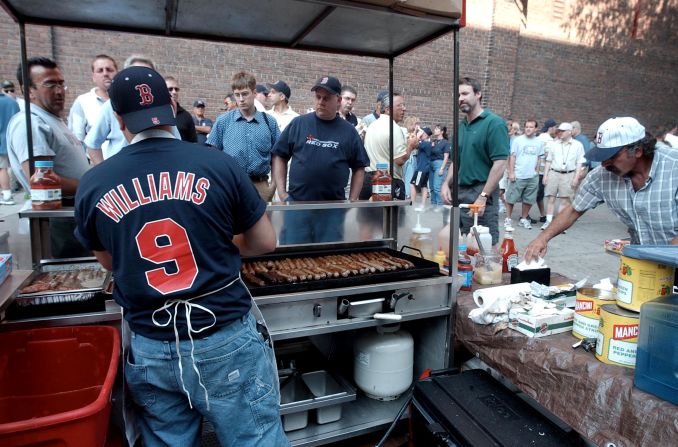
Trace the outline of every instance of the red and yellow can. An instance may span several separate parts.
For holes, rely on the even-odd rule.
[[[605,304],[600,307],[600,316],[595,356],[599,360],[605,363],[623,366],[631,368],[635,368],[639,325],[639,314],[621,308],[615,304]]]
[[[581,339],[586,338],[596,338],[598,333],[598,329],[600,314],[600,306],[607,304],[614,303],[617,298],[616,292],[590,288],[582,288],[577,290],[575,306],[575,310],[572,334],[576,337]]]

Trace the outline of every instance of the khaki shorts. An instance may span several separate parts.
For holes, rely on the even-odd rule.
[[[574,194],[574,191],[571,185],[572,180],[576,174],[576,171],[568,173],[561,173],[551,170],[548,176],[548,182],[545,186],[544,196],[555,196],[559,198],[572,198]]]
[[[10,166],[8,155],[0,155],[0,169],[8,169]]]
[[[533,178],[525,179],[517,179],[513,182],[510,182],[506,193],[506,201],[511,204],[521,202],[524,204],[534,204],[537,197],[539,186],[539,176],[535,175]]]

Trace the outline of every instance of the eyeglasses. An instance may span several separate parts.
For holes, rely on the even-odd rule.
[[[65,81],[48,81],[41,83],[40,86],[49,89],[54,89],[58,87],[64,90],[64,91],[68,89],[68,85],[65,85]]]
[[[15,91],[15,89],[4,89],[4,91],[3,89],[4,93],[14,93]]]
[[[179,92],[180,90],[180,88],[178,87],[168,87],[168,90],[171,91],[175,91]]]
[[[249,91],[245,91],[241,92],[234,92],[233,94],[235,98],[239,99],[243,99],[248,98],[251,94],[251,92]]]

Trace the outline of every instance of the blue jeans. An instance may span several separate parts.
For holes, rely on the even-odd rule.
[[[279,413],[278,377],[273,361],[272,350],[256,330],[255,320],[249,313],[241,318],[194,342],[195,365],[209,397],[209,409],[191,359],[191,345],[189,340],[180,340],[180,346],[184,385],[190,394],[192,410],[181,383],[175,342],[149,339],[138,334],[132,334],[131,347],[125,366],[126,381],[130,394],[139,408],[139,425],[144,447],[167,446],[199,446],[203,417],[213,424],[221,446],[288,446],[289,442],[284,434]]]
[[[441,187],[447,173],[447,170],[445,169],[442,176],[438,176],[438,172],[443,163],[443,159],[431,160],[431,165],[429,177],[429,183],[431,194],[431,205],[442,205],[444,204],[443,200],[441,196]]]
[[[310,210],[286,211],[284,215],[284,221],[280,235],[280,243],[284,245],[291,244],[318,243],[344,241],[344,227],[345,209],[330,209],[328,210]]]

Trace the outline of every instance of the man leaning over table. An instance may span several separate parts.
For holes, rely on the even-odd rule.
[[[678,153],[669,149],[655,147],[656,141],[634,117],[610,118],[600,126],[596,135],[595,146],[587,155],[587,160],[602,162],[584,180],[572,204],[564,208],[547,228],[527,246],[524,257],[528,261],[546,255],[548,241],[568,228],[587,211],[604,202],[610,209],[628,228],[632,244],[667,245],[678,245]]]

